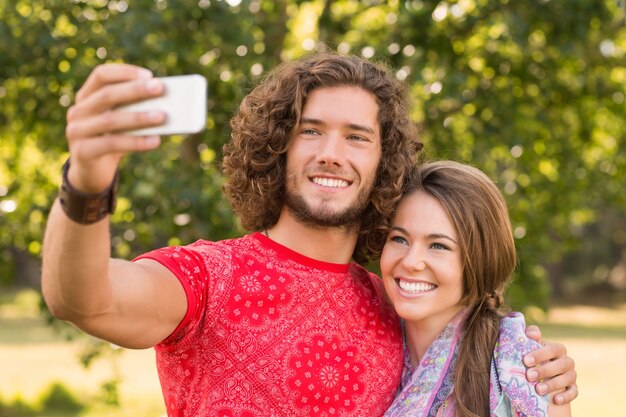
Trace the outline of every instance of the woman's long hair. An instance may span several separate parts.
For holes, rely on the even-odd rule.
[[[250,231],[267,229],[277,222],[285,200],[286,154],[299,122],[307,99],[314,89],[327,87],[354,86],[374,94],[379,108],[378,120],[381,128],[382,154],[370,203],[361,217],[360,231],[353,257],[358,263],[365,263],[373,256],[379,255],[378,249],[382,248],[393,213],[401,196],[403,183],[414,165],[417,152],[422,146],[417,137],[417,129],[410,119],[404,84],[398,81],[386,67],[355,56],[343,56],[325,51],[311,55],[300,60],[281,64],[244,98],[231,123],[232,133],[230,142],[224,146],[223,171],[226,177],[224,191],[240,221],[243,228]]]
[[[516,265],[515,244],[506,204],[502,194],[490,178],[481,171],[470,166],[451,161],[436,161],[421,165],[414,172],[407,185],[406,192],[424,191],[439,201],[445,209],[459,235],[463,275],[463,296],[461,303],[468,307],[469,314],[464,325],[464,334],[456,364],[454,392],[458,415],[464,417],[489,416],[490,363],[498,336],[500,320],[506,315],[507,309],[503,302],[503,293],[510,280]]]

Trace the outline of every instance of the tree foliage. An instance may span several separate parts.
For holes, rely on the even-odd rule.
[[[241,234],[227,204],[221,199],[221,177],[218,166],[222,144],[229,139],[228,121],[238,102],[263,73],[280,61],[295,58],[317,47],[320,41],[336,50],[385,61],[410,85],[415,123],[419,123],[429,157],[460,159],[480,167],[496,180],[508,199],[521,259],[518,277],[510,292],[515,305],[537,304],[545,307],[549,291],[548,276],[558,288],[560,282],[554,264],[572,272],[562,260],[585,240],[585,231],[609,230],[593,239],[625,252],[601,258],[608,271],[621,258],[626,264],[626,232],[612,224],[625,224],[625,137],[626,33],[623,2],[615,0],[533,0],[524,2],[507,0],[391,1],[318,0],[314,1],[124,0],[0,0],[0,148],[0,281],[9,281],[15,272],[17,253],[39,256],[46,214],[57,191],[60,167],[67,154],[64,132],[64,114],[91,69],[102,62],[122,61],[148,67],[158,75],[201,73],[209,79],[209,111],[206,131],[194,136],[168,138],[158,151],[129,157],[123,162],[121,196],[113,222],[114,256],[129,257],[158,246],[190,242],[199,238],[219,239]]]

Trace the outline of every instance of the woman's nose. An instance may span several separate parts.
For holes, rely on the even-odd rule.
[[[409,270],[419,271],[423,271],[426,267],[426,261],[423,253],[421,250],[412,247],[405,255],[402,262],[405,267]]]

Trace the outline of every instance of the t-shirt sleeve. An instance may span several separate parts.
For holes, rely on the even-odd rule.
[[[525,375],[526,368],[523,362],[524,356],[540,347],[539,343],[527,337],[525,333],[526,327],[524,317],[521,313],[515,312],[501,320],[499,337],[494,352],[494,360],[492,364],[492,371],[491,404],[496,416],[507,415],[499,413],[497,409],[508,408],[518,415],[524,415],[528,417],[543,417],[547,416],[548,401],[547,396],[541,396],[535,392],[535,383],[528,382]]]
[[[186,247],[165,247],[141,255],[134,259],[133,262],[142,259],[151,259],[160,263],[173,273],[182,285],[186,296],[187,304],[187,310],[185,315],[174,331],[158,345],[165,346],[174,343],[183,338],[198,321],[202,310],[200,303],[205,299],[206,286],[208,277],[205,265],[201,257],[197,252]]]

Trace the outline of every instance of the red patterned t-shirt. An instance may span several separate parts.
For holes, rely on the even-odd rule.
[[[401,333],[396,315],[384,300],[381,280],[356,264],[331,264],[308,258],[276,243],[258,232],[241,238],[217,242],[199,241],[189,246],[160,249],[141,256],[157,260],[173,272],[183,285],[188,301],[187,313],[175,332],[156,347],[157,367],[169,417],[330,416],[381,416],[392,401],[399,385],[402,367]]]

